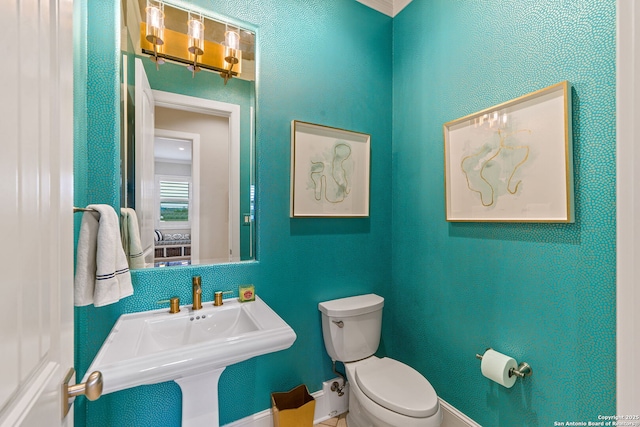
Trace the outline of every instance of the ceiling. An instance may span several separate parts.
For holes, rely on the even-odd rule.
[[[380,12],[389,16],[393,17],[402,10],[405,6],[409,4],[412,0],[357,0],[357,1],[374,9]]]

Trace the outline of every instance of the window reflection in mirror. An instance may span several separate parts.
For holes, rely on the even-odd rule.
[[[146,267],[234,262],[255,259],[254,240],[255,231],[254,196],[255,32],[234,27],[239,36],[238,50],[223,47],[230,24],[210,19],[204,11],[205,51],[219,51],[234,58],[212,66],[198,63],[199,72],[193,72],[193,66],[168,55],[159,62],[153,55],[165,55],[161,50],[150,54],[145,35],[145,16],[146,0],[122,0],[122,91],[121,95],[122,163],[121,204],[137,210]],[[188,13],[165,2],[165,37],[168,32],[186,33]]]

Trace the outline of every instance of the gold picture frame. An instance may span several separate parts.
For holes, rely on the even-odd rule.
[[[370,135],[316,124],[293,120],[291,124],[291,177],[290,218],[311,217],[369,217],[370,167]]]
[[[570,223],[575,221],[574,204],[571,91],[571,85],[567,80],[554,85],[444,124],[445,184],[446,220],[452,222],[545,222]]]

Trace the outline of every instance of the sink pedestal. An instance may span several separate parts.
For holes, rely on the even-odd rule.
[[[212,370],[173,380],[180,386],[182,393],[182,427],[219,427],[218,381],[225,367]]]

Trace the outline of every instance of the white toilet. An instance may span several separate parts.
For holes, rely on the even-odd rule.
[[[344,362],[349,386],[349,412],[347,416],[347,427],[440,427],[442,422],[442,414],[436,393],[430,383],[416,370],[398,361],[388,358],[378,358],[373,355],[379,346],[384,298],[374,294],[367,294],[318,303],[322,316],[322,328],[325,346],[332,360]]]

